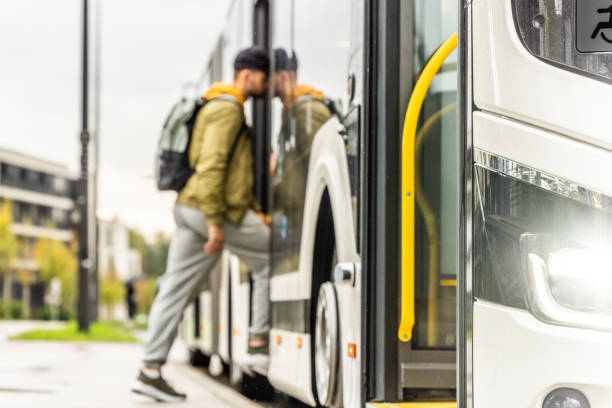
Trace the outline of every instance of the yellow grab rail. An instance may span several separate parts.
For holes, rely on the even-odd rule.
[[[402,143],[402,243],[401,268],[402,272],[401,295],[401,320],[398,333],[399,341],[406,342],[411,341],[415,318],[415,297],[414,292],[415,262],[414,244],[415,230],[415,138],[418,120],[425,97],[433,79],[446,59],[457,46],[458,38],[457,33],[453,33],[440,47],[434,54],[425,67],[414,88],[407,110],[404,123]]]

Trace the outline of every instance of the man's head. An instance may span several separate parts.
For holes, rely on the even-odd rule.
[[[270,61],[267,53],[263,48],[259,47],[253,46],[239,52],[234,61],[234,83],[241,91],[245,97],[258,97],[263,96],[268,86],[268,77],[270,69]]]
[[[295,51],[292,51],[291,57],[289,57],[288,62],[289,81],[292,83],[294,87],[297,83],[297,82],[298,60]]]
[[[287,87],[289,86],[289,80],[288,72],[289,58],[287,52],[282,48],[278,48],[274,50],[274,70],[273,87],[275,96],[279,97],[283,99],[287,91]]]
[[[294,51],[291,52],[291,57],[283,48],[277,48],[274,52],[275,61],[274,62],[274,89],[275,95],[283,99],[290,90],[290,89],[295,87],[297,82],[297,74],[298,64],[297,57]]]

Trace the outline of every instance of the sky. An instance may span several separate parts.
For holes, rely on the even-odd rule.
[[[171,213],[176,193],[156,191],[153,176],[153,161],[156,143],[167,112],[185,90],[184,85],[197,79],[223,26],[230,0],[104,0],[100,2],[101,34],[101,96],[99,133],[100,147],[99,188],[99,215],[106,218],[117,216],[125,223],[151,237],[158,231],[172,232],[175,227]],[[67,165],[77,175],[79,167],[81,22],[82,0],[20,0],[0,3],[0,146]]]

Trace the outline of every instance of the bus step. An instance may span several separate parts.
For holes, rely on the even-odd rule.
[[[386,402],[382,403],[378,402],[371,402],[367,404],[367,408],[457,408],[457,402],[429,402],[406,402],[390,403]]]

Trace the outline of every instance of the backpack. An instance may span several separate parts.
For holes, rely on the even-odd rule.
[[[157,188],[161,191],[181,191],[195,171],[189,164],[189,148],[191,144],[193,130],[198,113],[209,101],[203,98],[193,99],[183,98],[171,108],[163,127],[158,143],[158,147],[155,159],[155,169]],[[230,157],[232,156],[241,133],[244,128],[244,123],[235,140],[231,150]],[[236,100],[231,95],[224,95],[215,99]]]

